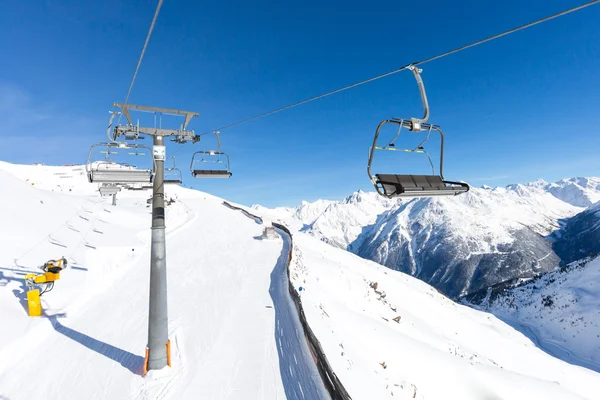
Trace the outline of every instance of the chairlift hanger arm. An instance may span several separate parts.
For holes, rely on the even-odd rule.
[[[410,119],[412,125],[408,128],[412,131],[418,131],[422,130],[421,125],[427,122],[430,112],[428,101],[423,81],[421,75],[422,69],[419,68],[413,65],[406,67],[412,71],[418,85],[423,106],[424,110],[424,115],[422,119],[414,118]]]
[[[168,171],[177,170],[177,167],[175,157],[176,156],[172,155],[168,158],[172,159],[173,163],[173,167],[167,168],[165,168],[165,171]]]
[[[114,111],[110,113],[113,115],[111,115],[107,129],[107,132],[106,132],[109,142],[116,142],[111,138],[110,134],[113,121],[115,117],[118,113],[117,111]]]

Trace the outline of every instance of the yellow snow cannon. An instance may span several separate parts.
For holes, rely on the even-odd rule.
[[[63,257],[60,259],[47,261],[44,265],[40,267],[44,272],[43,274],[39,275],[32,273],[25,275],[25,281],[27,288],[27,296],[29,312],[29,316],[40,316],[42,312],[40,298],[42,294],[52,290],[54,286],[54,282],[60,278],[60,272],[67,267],[67,260]]]

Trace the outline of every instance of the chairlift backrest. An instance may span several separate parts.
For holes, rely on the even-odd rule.
[[[211,150],[208,151],[198,151],[193,154],[190,166],[190,170],[194,178],[229,178],[233,175],[230,170],[230,156],[223,152]],[[221,160],[221,156],[226,159],[226,169],[221,168],[215,169],[201,168],[196,168],[195,163],[200,162],[218,164],[225,164],[225,161]],[[208,158],[217,156],[215,161]]]
[[[369,149],[369,155],[367,169],[368,176],[378,194],[389,198],[400,197],[415,197],[453,195],[464,193],[469,190],[469,184],[444,180],[443,171],[444,143],[444,136],[440,127],[426,122],[429,117],[429,107],[423,82],[420,75],[421,69],[410,66],[409,68],[413,73],[418,84],[424,109],[424,117],[420,119],[416,118],[404,119],[394,118],[382,121],[377,127],[372,145]],[[371,174],[371,168],[375,153],[375,151],[390,151],[423,154],[428,158],[432,171],[432,175]],[[395,142],[399,137],[403,128],[410,132],[420,133],[426,130],[426,136],[418,145],[411,149],[402,149],[397,147]],[[429,139],[432,131],[438,132],[440,136],[440,157],[437,175],[435,169],[432,161],[425,149],[425,144]],[[381,128],[388,124],[397,125],[397,134],[384,146],[378,146],[378,140]]]
[[[367,169],[369,177],[377,192],[381,195],[389,198],[398,197],[421,197],[449,195],[455,195],[467,192],[469,188],[468,184],[460,182],[444,181],[443,171],[444,139],[443,132],[439,126],[424,123],[420,125],[422,129],[427,129],[427,137],[418,145],[412,149],[399,149],[395,146],[390,146],[391,142],[382,147],[377,145],[377,141],[381,128],[387,124],[398,124],[400,129],[404,127],[408,128],[414,125],[411,121],[397,119],[383,120],[377,127],[373,143],[369,150],[369,157]],[[371,168],[376,150],[389,150],[413,153],[418,153],[426,155],[432,168],[432,175],[424,175],[372,174]],[[438,172],[436,176],[434,166],[429,155],[424,149],[424,144],[428,140],[432,130],[440,133],[440,156]],[[398,133],[395,138],[391,140],[398,139]]]
[[[92,154],[95,147],[107,147],[107,155],[111,153],[111,148],[135,149],[134,154],[152,157],[152,151],[149,147],[141,145],[133,145],[121,142],[117,143],[102,143],[91,145],[86,166],[89,183],[94,183],[151,183],[153,179],[155,168],[154,158],[152,158],[152,169],[139,169],[124,163],[119,163],[111,161],[92,162]],[[141,153],[137,150],[142,148],[147,150],[145,153]]]
[[[175,157],[171,155],[171,157],[173,161],[173,167],[167,168],[165,169],[164,182],[166,184],[181,184],[182,182],[182,174],[181,170],[176,167]]]

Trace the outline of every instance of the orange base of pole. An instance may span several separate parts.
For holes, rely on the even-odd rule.
[[[166,344],[167,360],[167,364],[170,368],[171,366],[171,354],[170,350],[171,350],[170,344],[170,340],[168,340]]]
[[[144,376],[147,374],[148,370],[149,352],[149,348],[146,348],[145,353],[145,357],[144,359],[142,375]]]
[[[149,348],[146,348],[142,374],[144,376],[147,374],[148,370],[149,352]],[[166,344],[167,361],[167,365],[171,368],[171,351],[170,340],[168,340]]]

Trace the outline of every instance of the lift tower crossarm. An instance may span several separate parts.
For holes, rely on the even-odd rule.
[[[145,134],[153,136],[181,136],[188,137],[188,140],[191,140],[195,135],[193,130],[170,129],[149,127],[140,127],[132,125],[130,126],[117,126],[114,128],[115,132],[115,137],[118,137],[127,133],[132,132],[140,134]]]
[[[180,115],[185,116],[185,120],[183,126],[183,130],[185,130],[190,121],[192,117],[198,117],[199,113],[195,112],[187,111],[146,106],[135,105],[131,104],[113,103],[113,106],[117,107],[122,109],[123,113],[131,126],[133,124],[130,117],[129,110],[135,110],[149,112],[154,112],[172,115]]]

